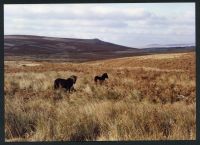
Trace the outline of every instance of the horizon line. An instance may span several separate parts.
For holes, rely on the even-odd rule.
[[[120,44],[115,43],[113,42],[105,41],[101,39],[97,38],[83,38],[67,37],[51,36],[41,35],[25,34],[4,34],[4,36],[28,36],[43,37],[55,38],[62,39],[74,39],[79,40],[77,39],[82,40],[96,40],[94,39],[99,40],[105,42],[114,44],[123,46],[133,48],[140,48],[138,49],[147,48],[151,48],[155,47],[153,48],[164,47],[170,47],[168,46],[161,46],[164,45],[182,45],[193,44],[188,46],[192,46],[196,47],[196,42],[180,43],[167,43],[169,44],[153,43],[147,44],[144,46],[143,44],[143,47],[139,46],[141,47],[137,46],[138,47],[132,46],[128,46]],[[162,45],[160,46],[149,46],[151,45]],[[173,47],[177,47],[175,46],[170,46]]]

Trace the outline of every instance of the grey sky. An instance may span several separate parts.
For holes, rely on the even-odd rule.
[[[51,36],[54,37],[79,38],[87,39],[94,38],[98,38],[105,41],[132,47],[142,47],[149,44],[165,44],[188,43],[195,43],[195,3],[170,3],[166,4],[160,3],[133,3],[131,4],[61,4],[45,4],[23,5],[4,5],[4,31],[5,35],[17,34]]]

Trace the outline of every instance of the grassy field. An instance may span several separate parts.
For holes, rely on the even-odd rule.
[[[6,141],[68,141],[93,140],[97,141],[108,140],[196,140],[196,92],[195,53],[178,53],[176,54],[165,54],[142,56],[106,60],[81,63],[58,63],[26,61],[6,61],[4,66],[5,70],[5,82],[4,86],[5,102],[5,133]],[[77,82],[74,87],[77,91],[69,93],[62,90],[53,90],[53,81],[58,77],[67,78],[72,75],[78,76]],[[102,85],[95,85],[93,76],[103,74],[101,73],[108,72],[109,79]]]

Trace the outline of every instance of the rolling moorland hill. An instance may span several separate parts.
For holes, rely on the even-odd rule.
[[[107,42],[97,39],[82,39],[66,38],[46,37],[42,36],[20,35],[4,35],[4,52],[5,60],[22,60],[20,59],[27,60],[52,60],[54,61],[59,60],[74,62],[72,61],[78,62],[82,62],[86,61],[106,59],[123,57],[132,56],[161,53],[187,52],[194,51],[196,47],[192,46],[177,46],[150,48],[146,48],[142,49],[132,48]]]
[[[113,59],[84,62],[84,63],[59,62],[31,61],[4,61],[5,83],[4,87],[5,109],[5,138],[6,142],[21,141],[96,141],[153,140],[196,140],[196,64],[195,66],[196,55],[193,51],[188,53],[180,53],[160,54],[140,56],[128,57]],[[66,78],[75,74],[78,78],[74,87],[77,90],[70,93],[61,90],[53,90],[53,83],[56,78]],[[109,77],[102,85],[94,83],[94,76],[99,75],[106,71]]]

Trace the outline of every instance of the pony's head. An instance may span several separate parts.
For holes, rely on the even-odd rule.
[[[73,83],[75,84],[77,79],[77,76],[73,75],[69,77],[72,79],[73,79]]]
[[[106,73],[105,72],[102,76],[102,77],[107,78],[108,78],[108,74]]]

